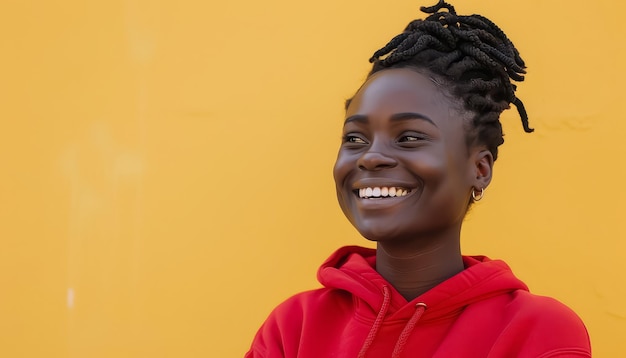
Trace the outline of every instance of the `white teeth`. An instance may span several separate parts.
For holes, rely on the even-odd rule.
[[[393,197],[407,196],[410,190],[408,189],[397,187],[367,187],[358,189],[358,193],[359,197],[364,198],[370,198]]]

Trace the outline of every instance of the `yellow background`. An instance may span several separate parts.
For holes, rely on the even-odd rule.
[[[331,170],[339,140],[343,101],[357,89],[369,68],[368,57],[419,14],[420,1],[328,0],[301,2],[290,0],[242,1],[77,1],[2,0],[0,14],[0,357],[241,357],[270,309],[294,292],[316,287],[315,269],[334,249],[345,244],[367,244],[349,225],[336,205]],[[516,43],[529,67],[527,81],[520,85],[519,95],[525,102],[536,133],[524,135],[516,112],[503,115],[506,138],[490,189],[466,220],[463,240],[464,252],[505,259],[534,292],[555,297],[572,307],[586,321],[597,357],[626,357],[626,230],[624,226],[626,166],[624,91],[626,54],[623,1],[484,1],[454,0],[459,13],[481,12],[496,21]]]

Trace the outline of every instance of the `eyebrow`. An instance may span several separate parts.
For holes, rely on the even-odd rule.
[[[399,121],[414,120],[416,119],[425,121],[431,124],[436,127],[438,126],[427,116],[419,113],[411,112],[403,112],[394,114],[390,117],[390,121],[395,122]],[[347,117],[345,121],[344,120],[344,125],[350,122],[357,122],[365,124],[369,122],[368,116],[358,114]]]

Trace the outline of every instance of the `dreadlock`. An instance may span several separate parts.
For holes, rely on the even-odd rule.
[[[465,109],[474,114],[468,140],[486,145],[496,160],[499,146],[504,142],[499,115],[513,103],[518,110],[525,132],[529,133],[534,130],[529,127],[527,114],[521,100],[515,96],[516,85],[510,81],[524,81],[525,65],[517,50],[502,30],[490,20],[480,15],[461,16],[457,14],[453,6],[441,0],[436,5],[429,7],[420,7],[421,11],[430,15],[423,19],[415,20],[409,23],[404,32],[396,36],[386,45],[374,53],[371,60],[373,67],[368,76],[385,69],[407,67],[426,70],[450,86],[451,94],[461,99]]]

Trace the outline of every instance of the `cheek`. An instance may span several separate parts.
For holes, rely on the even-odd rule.
[[[415,153],[406,159],[407,166],[409,166],[414,174],[421,183],[419,184],[428,186],[431,185],[436,187],[449,175],[449,164],[437,149]]]
[[[454,211],[456,216],[457,209],[464,210],[466,203],[465,193],[467,184],[465,172],[465,163],[460,163],[457,157],[448,155],[445,150],[433,148],[432,150],[417,153],[413,156],[411,161],[413,169],[412,171],[421,182],[420,184],[423,191],[423,202],[440,212]]]
[[[469,158],[463,155],[459,155],[459,152],[443,146],[434,147],[424,152],[419,153],[419,158],[415,158],[414,163],[420,167],[425,179],[442,180],[455,182],[464,181],[467,173],[467,167]]]
[[[344,188],[345,184],[350,172],[353,167],[352,163],[348,156],[339,151],[335,164],[333,168],[333,175],[336,187],[336,194],[338,203],[342,211],[349,221],[353,223],[352,212],[349,208],[349,204],[348,202],[350,198],[345,195],[349,195]]]
[[[463,216],[466,211],[471,187],[471,183],[468,180],[468,173],[469,169],[468,164],[469,159],[464,156],[459,156],[458,153],[448,153],[445,161],[445,165],[439,170],[440,176],[437,180],[437,186],[435,186],[436,195],[442,207],[445,207],[453,217]]]
[[[344,183],[347,176],[352,166],[348,157],[348,156],[339,151],[335,164],[333,168],[333,175],[337,189]]]

